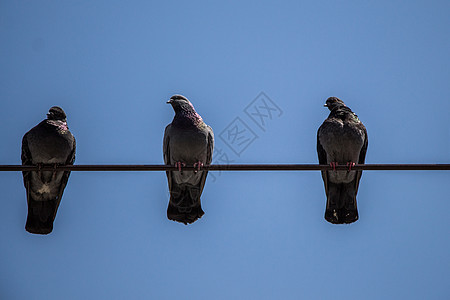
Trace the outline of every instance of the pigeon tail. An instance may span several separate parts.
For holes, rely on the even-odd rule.
[[[57,207],[57,200],[37,201],[33,200],[30,196],[28,203],[28,214],[25,228],[29,233],[38,234],[48,234],[52,232],[53,228],[53,223],[56,215]]]
[[[326,209],[324,219],[333,224],[349,224],[357,221],[359,217],[358,218],[358,213],[357,209],[353,210],[348,210],[344,208],[340,209]]]
[[[185,225],[193,223],[204,215],[204,212],[201,207],[200,196],[200,191],[197,187],[185,184],[179,185],[172,190],[167,211],[167,215],[169,219],[179,222],[186,224]]]
[[[168,208],[167,211],[167,216],[169,220],[172,220],[178,222],[186,224],[184,225],[190,224],[201,218],[204,214],[204,212],[201,207],[200,203],[192,207],[187,208],[183,207],[178,207],[169,202]]]
[[[354,188],[355,183],[353,181],[349,183],[336,183],[328,182],[328,186],[327,205],[325,213],[325,219],[329,222],[333,224],[349,224],[354,222],[358,220],[358,213],[356,201],[356,192]]]

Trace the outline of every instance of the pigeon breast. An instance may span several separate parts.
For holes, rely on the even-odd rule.
[[[170,165],[180,161],[190,165],[192,165],[198,161],[207,162],[208,144],[208,132],[204,130],[200,130],[197,128],[192,128],[180,130],[172,125],[168,125],[168,129],[167,133],[170,137],[168,148],[170,149]],[[196,186],[201,180],[202,171],[194,173],[193,171],[184,171],[182,172],[173,172],[175,182],[180,183],[188,183]]]
[[[52,164],[54,163],[65,164],[73,149],[73,137],[69,131],[68,131],[66,123],[61,121],[56,121],[44,120],[45,124],[39,130],[31,129],[27,135],[29,149],[32,154],[32,163],[35,164],[39,163]]]
[[[327,155],[327,163],[335,162],[344,165],[348,162],[358,163],[360,154],[365,141],[365,134],[363,129],[358,125],[362,125],[358,118],[352,114],[346,114],[344,118],[336,117],[328,118],[323,124],[320,129],[319,140]],[[347,171],[329,172],[329,179],[331,182],[342,183],[347,183],[352,181],[356,175],[356,171],[347,172]]]

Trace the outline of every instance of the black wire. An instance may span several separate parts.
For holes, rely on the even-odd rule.
[[[55,165],[44,165],[40,166],[34,165],[0,165],[0,171],[38,171],[39,169],[43,171],[53,170],[64,171],[128,171],[174,171],[178,169],[175,166],[163,165]],[[200,170],[219,171],[304,171],[327,170],[332,170],[331,165],[307,164],[231,164],[227,165],[204,165]],[[450,164],[356,164],[351,170],[450,170]],[[339,165],[334,169],[339,170],[348,170],[347,165]],[[189,165],[182,168],[182,170],[195,170],[194,166]]]

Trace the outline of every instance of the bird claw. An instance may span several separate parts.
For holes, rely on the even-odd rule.
[[[56,163],[53,164],[53,169],[52,180],[55,180],[57,171],[57,168],[58,164]]]
[[[185,167],[186,165],[185,163],[181,162],[176,162],[175,165],[175,167],[177,167],[179,172],[182,172],[182,167]]]
[[[353,166],[354,168],[355,164],[354,162],[347,162],[347,166],[348,168],[347,172],[350,172],[352,168]]]
[[[336,166],[338,166],[338,162],[330,162],[330,166],[331,166],[333,171],[336,171]]]
[[[40,163],[35,164],[37,165],[37,170],[38,168],[37,172],[39,179],[41,176],[41,170],[43,165],[44,164]]]
[[[194,171],[194,173],[196,173],[205,165],[200,161],[197,162],[193,164],[194,168],[196,168]]]

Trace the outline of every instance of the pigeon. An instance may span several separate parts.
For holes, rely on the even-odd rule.
[[[70,132],[66,122],[66,115],[62,108],[55,106],[50,108],[46,119],[30,130],[24,136],[22,142],[22,165],[37,165],[39,169],[43,166],[73,165],[75,158],[75,154],[76,144],[74,136]],[[23,171],[23,179],[26,190],[28,209],[28,214],[25,229],[29,232],[35,234],[48,234],[52,232],[54,219],[71,171],[55,171],[57,169],[48,171]]]
[[[173,95],[167,103],[172,105],[175,115],[172,122],[165,129],[163,144],[163,149],[164,161],[166,165],[174,165],[179,169],[176,171],[166,171],[170,194],[170,198],[167,211],[167,215],[168,219],[182,223],[186,225],[194,222],[204,215],[201,205],[200,197],[204,188],[208,171],[200,170],[202,166],[211,164],[214,145],[214,136],[212,128],[206,124],[187,98],[181,95]],[[193,165],[197,170],[181,170],[185,165]]]
[[[319,164],[330,164],[334,169],[330,171],[321,171],[324,183],[327,200],[325,218],[328,222],[335,224],[345,224],[352,223],[358,220],[358,214],[356,197],[360,180],[361,179],[362,171],[351,170],[355,163],[364,164],[368,143],[367,130],[358,117],[350,108],[345,105],[343,101],[336,97],[331,97],[326,100],[325,106],[331,111],[328,117],[319,128],[317,134],[317,148]],[[347,166],[349,170],[336,171],[335,168],[339,163]]]

